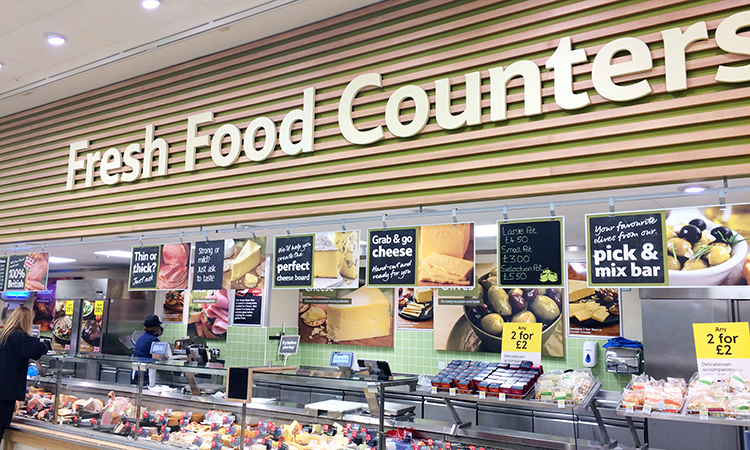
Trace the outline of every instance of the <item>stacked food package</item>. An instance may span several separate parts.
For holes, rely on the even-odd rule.
[[[712,375],[702,375],[694,374],[690,381],[689,386],[687,404],[687,414],[707,414],[713,417],[730,417],[742,419],[750,419],[750,380],[743,371],[736,371],[729,377],[723,377]]]
[[[685,399],[687,387],[684,378],[668,378],[665,380],[656,380],[643,373],[643,375],[634,376],[621,396],[618,407],[627,411],[649,410],[654,411],[672,413],[680,413]]]
[[[479,394],[484,392],[486,396],[492,396],[497,397],[501,394],[505,394],[507,398],[515,398],[522,399],[531,391],[535,383],[543,371],[541,366],[534,366],[529,362],[523,362],[519,364],[495,363],[463,360],[453,360],[448,366],[431,379],[432,386],[439,392],[447,392],[453,387],[457,393],[468,394]]]
[[[566,403],[581,404],[586,396],[594,385],[596,381],[588,369],[579,369],[571,371],[557,370],[553,370],[542,375],[538,380],[535,387],[535,399],[548,402],[558,402],[563,401]]]

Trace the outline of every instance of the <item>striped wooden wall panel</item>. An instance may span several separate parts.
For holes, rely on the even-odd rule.
[[[728,16],[750,9],[750,0],[698,1],[676,0],[501,1],[391,0],[305,27],[1,119],[0,141],[0,243],[212,225],[442,203],[503,198],[750,175],[749,83],[721,84],[713,79],[719,64],[748,64],[750,57],[723,53],[712,38],[717,25]],[[369,146],[353,145],[341,137],[337,120],[338,101],[347,83],[359,74],[376,72],[383,75],[384,90],[364,91],[355,104],[355,123],[363,129],[385,124],[383,113],[388,96],[400,86],[414,84],[426,90],[434,107],[434,80],[451,77],[454,113],[463,110],[464,74],[477,70],[482,74],[482,125],[449,132],[440,129],[432,115],[422,134],[405,140],[386,133],[385,140]],[[278,125],[289,110],[301,107],[303,90],[313,85],[316,89],[315,152],[291,158],[278,148],[264,163],[253,163],[242,157],[230,168],[215,167],[207,148],[198,149],[195,172],[184,172],[187,116],[213,110],[216,122],[200,128],[199,134],[211,134],[224,122],[243,128],[254,118],[267,115]],[[170,144],[168,176],[105,187],[97,178],[94,187],[65,191],[69,143],[83,139],[91,140],[90,152],[143,141],[145,124],[156,124],[156,135]],[[604,44],[621,37],[637,37],[648,44],[655,64],[651,72],[618,79],[619,83],[648,78],[653,93],[636,101],[615,103],[598,96],[591,80],[591,61]],[[523,86],[520,78],[510,82],[507,122],[491,123],[488,69],[528,59],[542,68],[544,114],[530,119],[523,115]],[[590,61],[574,67],[575,90],[589,92],[591,105],[576,111],[563,111],[554,101],[553,76],[543,66],[562,37],[571,36],[575,48],[585,48]],[[705,20],[711,38],[688,47],[688,90],[675,93],[665,92],[664,55],[660,31]],[[402,112],[403,123],[414,117],[407,101]],[[82,187],[85,174],[80,171],[75,179]]]

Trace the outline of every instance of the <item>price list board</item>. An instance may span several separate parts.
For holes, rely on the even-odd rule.
[[[728,323],[694,323],[693,327],[698,371],[700,375],[716,375],[720,377],[730,377],[733,372],[741,370],[747,373],[750,369],[750,327],[748,322],[732,322]]]
[[[564,283],[563,268],[563,235],[564,229],[562,217],[498,222],[498,285],[505,287],[534,287],[538,288],[551,287],[563,287]]]

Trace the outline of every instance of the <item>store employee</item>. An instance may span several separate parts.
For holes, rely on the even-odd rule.
[[[144,321],[144,329],[145,333],[138,338],[135,344],[134,356],[138,358],[152,358],[150,351],[153,342],[159,342],[159,338],[164,330],[162,323],[157,315],[149,315]]]

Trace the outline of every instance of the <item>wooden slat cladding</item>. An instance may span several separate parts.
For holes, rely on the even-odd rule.
[[[698,1],[675,0],[501,1],[393,0],[58,102],[0,119],[0,243],[262,220],[441,203],[579,191],[701,179],[750,175],[749,82],[726,84],[714,81],[718,65],[748,65],[749,56],[724,53],[713,40],[716,27],[731,14],[750,10],[750,0]],[[437,125],[432,109],[427,126],[415,138],[396,138],[386,130],[384,141],[363,147],[346,142],[338,127],[337,106],[346,85],[359,74],[382,73],[384,89],[366,91],[356,100],[353,116],[359,129],[385,125],[383,113],[387,99],[398,87],[413,83],[426,91],[434,109],[436,79],[451,77],[454,114],[463,111],[465,74],[476,71],[482,75],[482,125],[447,132]],[[257,116],[269,117],[278,125],[289,110],[301,107],[303,90],[313,85],[317,90],[314,153],[292,157],[278,149],[264,163],[252,163],[243,156],[229,168],[215,166],[208,148],[198,148],[195,172],[185,172],[187,116],[212,110],[215,123],[200,128],[199,135],[213,134],[225,122],[243,128]],[[155,124],[157,138],[164,138],[170,145],[168,175],[112,187],[99,182],[97,169],[93,188],[82,188],[85,172],[77,173],[78,187],[65,191],[69,143],[83,139],[91,140],[89,151],[123,148],[132,142],[143,142],[145,124]],[[616,79],[621,84],[647,79],[653,92],[642,99],[619,103],[605,100],[593,88],[591,69],[594,56],[607,43],[622,37],[635,37],[648,44],[655,67],[648,72]],[[524,115],[524,88],[520,78],[509,82],[508,121],[491,122],[489,69],[528,59],[542,69],[543,114],[530,119]],[[574,66],[574,90],[590,94],[590,106],[567,112],[555,104],[553,74],[543,67],[562,37],[570,36],[575,49],[585,48],[589,62]],[[687,47],[688,90],[667,93],[661,31],[705,20],[710,38]],[[414,117],[407,101],[400,117],[405,124]]]

